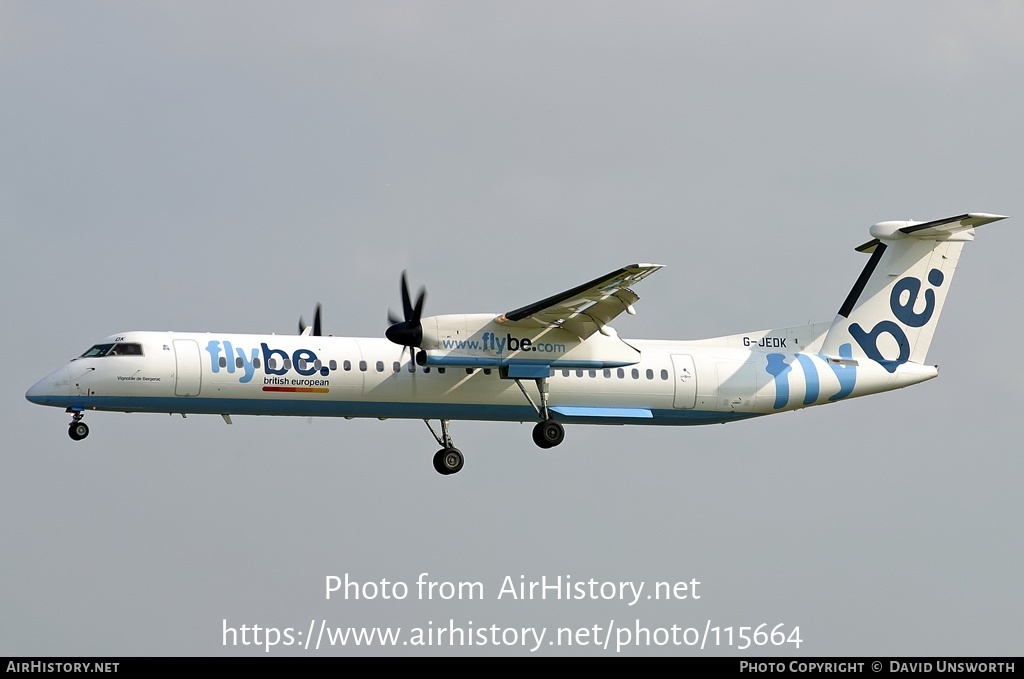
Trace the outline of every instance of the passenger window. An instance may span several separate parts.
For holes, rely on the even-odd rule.
[[[662,369],[660,375],[661,373],[661,379],[664,380],[668,380],[668,372],[666,369]]]
[[[350,371],[352,367],[351,361],[349,360],[344,360],[343,363],[343,369],[346,371]]]
[[[401,365],[398,361],[394,361],[396,362],[393,362],[393,372],[395,373],[399,373],[401,369]]]
[[[290,370],[292,366],[291,363],[291,359],[287,358],[286,358],[284,359],[283,360],[283,366],[284,370]]]
[[[446,372],[446,368],[444,367],[438,367],[437,371],[439,374],[443,374]]]
[[[367,363],[364,359],[359,362],[359,370],[365,372],[368,368]]]
[[[647,369],[646,371],[646,375],[647,379],[652,380],[654,379],[654,373],[652,369]]]
[[[606,379],[611,377],[611,370],[609,369],[604,369],[603,371],[603,375]]]
[[[270,357],[267,361],[267,370],[272,371],[277,370],[277,359],[274,357]]]
[[[226,357],[222,356],[218,359],[219,367],[224,368],[228,367],[227,366],[227,362]]]
[[[332,359],[333,360],[330,360],[328,365],[330,370],[332,371],[336,371],[337,369],[337,361]],[[350,368],[346,368],[347,371]]]
[[[375,366],[377,372],[384,372],[384,365],[383,361],[377,361]]]
[[[635,368],[631,370],[631,375],[633,379],[639,379],[640,375],[638,369]]]
[[[625,377],[625,372],[623,368],[619,368],[618,370],[617,368],[617,377],[621,379]]]
[[[236,362],[235,360],[236,368],[242,369],[243,367],[243,359],[240,357],[236,357]]]
[[[261,362],[259,358],[254,358],[252,362],[254,369],[259,369],[261,366]]]

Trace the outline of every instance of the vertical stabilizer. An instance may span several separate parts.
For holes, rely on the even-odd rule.
[[[964,243],[974,239],[974,227],[1006,218],[999,215],[970,213],[931,222],[882,222],[871,227],[870,232],[874,239],[856,249],[872,256],[839,311],[824,340],[821,353],[838,359],[874,360],[892,372],[906,362],[923,363],[934,334]]]

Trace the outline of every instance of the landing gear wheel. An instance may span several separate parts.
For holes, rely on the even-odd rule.
[[[454,474],[461,470],[464,465],[464,456],[457,448],[449,447],[437,451],[433,458],[433,465],[435,470],[442,475],[447,475]]]
[[[76,421],[69,425],[68,433],[71,439],[76,441],[81,440],[87,437],[89,433],[89,427],[84,422]]]
[[[549,419],[537,424],[533,430],[533,439],[537,446],[544,449],[548,449],[559,445],[564,439],[564,428],[560,423],[554,420]]]

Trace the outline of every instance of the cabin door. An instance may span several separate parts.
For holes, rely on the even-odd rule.
[[[674,399],[673,404],[675,408],[686,409],[694,408],[696,399],[697,387],[696,373],[693,358],[689,355],[675,354],[671,356],[675,376]]]
[[[195,340],[173,340],[176,364],[175,377],[175,396],[199,396],[201,385],[201,362],[199,346]]]

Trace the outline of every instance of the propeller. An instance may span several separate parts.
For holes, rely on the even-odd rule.
[[[420,322],[426,291],[421,287],[414,305],[411,300],[405,270],[401,277],[401,292],[404,318],[399,318],[389,310],[388,319],[390,324],[385,333],[387,339],[399,345],[413,349],[419,347],[423,340],[422,326]]]
[[[321,304],[317,303],[315,310],[312,327],[305,325],[304,319],[300,316],[298,327],[299,327],[299,335],[306,335],[321,336]]]

